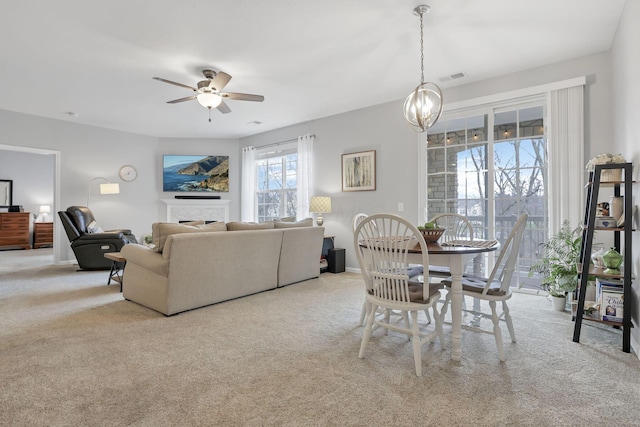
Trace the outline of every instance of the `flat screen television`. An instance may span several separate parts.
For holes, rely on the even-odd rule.
[[[163,155],[163,191],[168,192],[229,192],[229,156],[203,155]]]

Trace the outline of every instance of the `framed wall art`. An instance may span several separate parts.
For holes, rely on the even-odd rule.
[[[346,154],[342,154],[342,192],[353,191],[369,191],[376,190],[376,150]]]

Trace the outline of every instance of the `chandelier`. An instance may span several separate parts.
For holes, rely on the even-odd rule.
[[[420,83],[415,89],[406,99],[404,105],[404,115],[410,127],[417,132],[424,132],[436,123],[439,118],[442,111],[442,93],[439,87],[434,83],[424,81],[424,68],[423,15],[429,12],[430,8],[428,5],[420,5],[413,9],[413,13],[420,17],[420,41],[421,63],[421,76]]]

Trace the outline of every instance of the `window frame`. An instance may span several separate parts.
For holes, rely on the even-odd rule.
[[[257,222],[271,221],[277,217],[270,217],[267,220],[265,216],[260,217],[260,209],[259,194],[263,194],[277,192],[281,194],[279,206],[278,210],[280,215],[278,217],[290,216],[287,212],[287,207],[288,193],[292,192],[297,193],[298,176],[297,159],[297,143],[283,144],[274,147],[261,148],[256,148],[255,169],[254,215]],[[259,179],[259,163],[263,161],[277,158],[281,158],[281,164],[282,188],[276,189],[267,188],[269,189],[260,190]],[[290,188],[286,186],[288,181],[287,176],[287,156],[296,155],[296,176],[295,178],[296,186]],[[297,202],[293,207],[295,212],[297,209]]]
[[[548,98],[543,93],[539,95],[480,105],[474,108],[466,108],[444,114],[439,121],[443,123],[460,120],[466,120],[473,117],[486,116],[486,137],[484,142],[486,146],[486,159],[490,160],[487,165],[487,176],[491,178],[487,180],[485,189],[487,199],[486,216],[489,220],[485,226],[487,239],[494,239],[496,235],[495,208],[495,184],[494,180],[495,170],[495,144],[512,140],[520,140],[529,138],[518,134],[513,138],[501,139],[495,138],[495,115],[505,112],[516,112],[516,125],[518,130],[520,124],[519,111],[534,107],[542,107],[543,113],[544,131],[542,137],[545,141],[546,153],[545,177],[547,185],[545,195],[549,200],[548,187],[550,183],[548,177],[549,159],[550,151],[548,146],[549,142],[548,134],[549,106]],[[427,140],[429,133],[428,130],[419,146],[419,210],[421,214],[419,222],[427,221],[429,217],[435,215],[428,212],[428,181],[429,177],[428,170],[428,144]],[[516,277],[515,289],[525,292],[539,293],[541,289],[520,289],[521,284],[520,278]],[[489,254],[483,267],[484,271],[489,271],[496,254]],[[547,200],[546,215],[548,219],[552,213]],[[465,141],[466,147],[469,142]]]

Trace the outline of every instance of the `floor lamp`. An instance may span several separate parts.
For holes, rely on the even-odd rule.
[[[100,194],[119,194],[119,183],[110,183],[106,178],[100,177],[96,177],[91,180],[88,187],[87,200],[87,207],[89,207],[90,198],[91,194],[91,189],[93,182],[97,180],[102,180],[106,182],[100,185]]]

